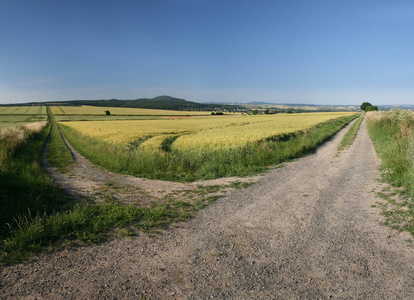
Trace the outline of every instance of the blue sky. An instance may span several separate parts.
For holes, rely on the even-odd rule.
[[[376,104],[414,104],[414,1],[314,0],[267,1],[263,0],[168,0],[120,0],[114,1],[70,0],[0,0],[0,103],[10,103],[75,99],[132,99],[165,95],[201,102],[213,101],[240,102],[261,101],[281,103],[344,104],[359,104],[366,101]]]

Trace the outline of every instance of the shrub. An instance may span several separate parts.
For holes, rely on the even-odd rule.
[[[378,111],[378,107],[376,106],[368,106],[365,108],[365,112],[374,111]]]

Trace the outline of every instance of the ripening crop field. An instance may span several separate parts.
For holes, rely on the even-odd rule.
[[[20,126],[25,125],[31,123],[42,121],[47,121],[47,116],[46,107],[42,106],[17,106],[12,107],[0,107],[0,130],[13,126]]]
[[[134,116],[176,116],[199,115],[207,115],[210,113],[208,112],[178,111],[155,109],[127,108],[109,107],[83,106],[53,106],[51,108],[53,115],[106,115],[105,111],[110,111],[111,115]]]
[[[235,148],[260,141],[291,133],[302,132],[318,124],[332,119],[355,114],[347,112],[329,112],[327,113],[312,113],[242,116],[218,116],[183,118],[173,119],[151,120],[107,121],[63,122],[63,124],[93,138],[121,145],[127,145],[139,141],[140,147],[147,150],[153,149],[158,151],[165,139],[175,137],[171,145],[171,149],[182,151],[201,150],[213,150]]]
[[[2,114],[3,115],[40,115],[44,114],[45,115],[47,114],[46,107],[44,106],[11,106],[9,107],[0,107],[0,118]]]

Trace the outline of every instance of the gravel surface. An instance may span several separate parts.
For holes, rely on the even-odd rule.
[[[382,188],[377,179],[379,175],[377,169],[379,162],[367,133],[364,120],[353,146],[336,156],[336,148],[346,129],[339,133],[312,155],[287,164],[282,168],[272,170],[256,183],[244,189],[234,191],[200,212],[190,222],[180,223],[159,235],[152,237],[141,234],[135,237],[114,240],[102,245],[64,249],[36,259],[28,263],[5,267],[0,272],[0,297],[8,299],[69,299],[73,298],[142,299],[321,299],[414,299],[414,246],[406,240],[412,237],[380,225],[379,209],[371,206],[380,200],[374,194]]]

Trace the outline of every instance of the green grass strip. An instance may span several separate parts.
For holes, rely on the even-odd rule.
[[[174,221],[182,220],[184,213],[182,209],[173,205],[158,205],[148,208],[137,207],[132,205],[127,205],[112,201],[106,203],[94,205],[77,205],[69,210],[48,215],[38,215],[32,219],[24,218],[19,218],[18,223],[18,228],[12,231],[10,235],[4,240],[1,246],[0,259],[0,264],[8,264],[20,261],[44,249],[51,249],[65,245],[99,243],[105,241],[112,234],[123,235],[132,233],[130,225],[135,223],[134,227],[140,229],[147,231],[154,228],[159,228]],[[114,227],[118,230],[113,231]]]
[[[341,151],[349,147],[353,142],[356,136],[361,123],[364,117],[362,116],[356,121],[355,121],[344,136],[340,143],[339,144],[337,150],[340,151]]]
[[[65,172],[69,167],[73,165],[74,161],[72,154],[66,145],[60,134],[58,126],[55,121],[52,126],[51,133],[51,137],[50,142],[48,146],[46,158],[48,162],[60,172]]]

